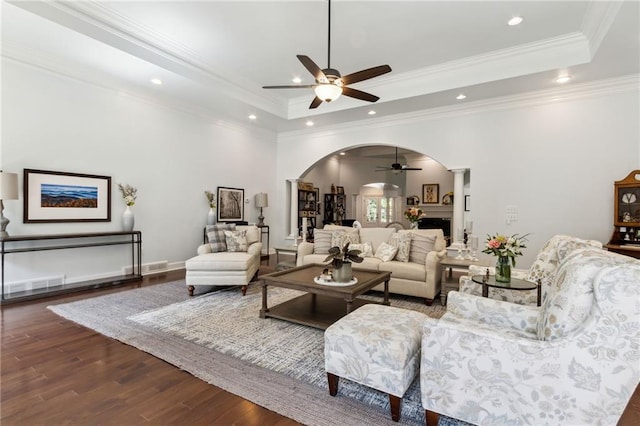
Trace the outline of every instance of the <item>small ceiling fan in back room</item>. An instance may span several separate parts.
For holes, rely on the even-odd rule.
[[[380,97],[347,86],[348,85],[376,77],[392,71],[390,65],[383,65],[363,70],[342,76],[338,70],[331,68],[330,58],[331,46],[331,0],[328,0],[328,43],[327,68],[322,69],[312,60],[308,56],[302,55],[297,55],[297,57],[302,64],[315,78],[316,84],[310,85],[289,85],[263,86],[264,89],[290,89],[313,88],[316,96],[310,104],[309,109],[315,109],[323,102],[330,102],[336,100],[341,94],[353,98],[370,102],[376,102]]]
[[[395,151],[395,161],[390,167],[384,166],[375,166],[379,169],[375,171],[391,171],[396,174],[401,173],[405,171],[409,171],[422,170],[422,168],[414,168],[407,165],[403,165],[398,162],[398,149],[396,146]]]

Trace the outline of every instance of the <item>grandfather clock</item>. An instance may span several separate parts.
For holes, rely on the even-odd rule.
[[[640,258],[640,170],[634,170],[625,178],[614,183],[614,229],[610,241],[605,246],[608,250],[618,253],[636,258]]]

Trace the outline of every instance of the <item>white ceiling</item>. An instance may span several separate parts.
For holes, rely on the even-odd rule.
[[[287,85],[295,75],[303,78],[303,84],[313,84],[313,79],[296,57],[297,53],[309,56],[322,68],[327,67],[327,0],[305,0],[297,1],[150,1],[2,2],[2,55],[138,96],[167,99],[179,107],[220,120],[247,122],[249,113],[258,116],[253,124],[276,131],[301,130],[309,118],[319,127],[358,120],[374,120],[389,115],[477,101],[555,87],[554,78],[566,71],[574,77],[570,85],[640,73],[640,2],[530,1],[332,1],[331,65],[344,75],[366,68],[389,63],[393,72],[352,86],[381,97],[375,104],[344,97],[311,111],[307,108],[314,96],[311,89],[265,90],[262,85]],[[524,16],[523,24],[509,28],[505,22],[514,15]],[[154,87],[148,80],[159,76],[165,84]],[[461,102],[454,97],[463,91],[468,97]],[[374,118],[366,114],[372,108],[378,113]]]

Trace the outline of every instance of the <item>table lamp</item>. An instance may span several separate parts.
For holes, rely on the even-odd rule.
[[[0,238],[4,238],[9,237],[9,234],[5,231],[10,221],[4,215],[4,209],[3,200],[18,200],[18,175],[15,173],[7,173],[0,171]]]
[[[260,208],[260,214],[258,218],[258,221],[257,226],[265,226],[264,223],[264,218],[262,209],[265,207],[268,207],[268,194],[264,193],[259,193],[255,195],[255,203],[256,207]]]

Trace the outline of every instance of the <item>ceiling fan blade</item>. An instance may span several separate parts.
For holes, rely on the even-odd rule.
[[[422,168],[417,168],[407,167],[403,167],[402,170],[422,170]]]
[[[314,109],[318,107],[323,101],[318,97],[316,96],[312,101],[312,102],[309,107],[309,109]]]
[[[297,55],[297,57],[302,64],[314,77],[318,81],[325,80],[327,79],[325,75],[321,69],[307,56],[303,55]]]
[[[379,76],[392,71],[390,65],[382,65],[379,66],[356,72],[343,77],[341,79],[344,85],[347,85]]]
[[[376,102],[380,98],[376,96],[359,90],[347,87],[342,87],[342,94],[346,96],[366,101],[372,102]]]
[[[306,88],[312,88],[317,87],[314,85],[277,85],[273,86],[262,86],[263,89],[287,89]]]

